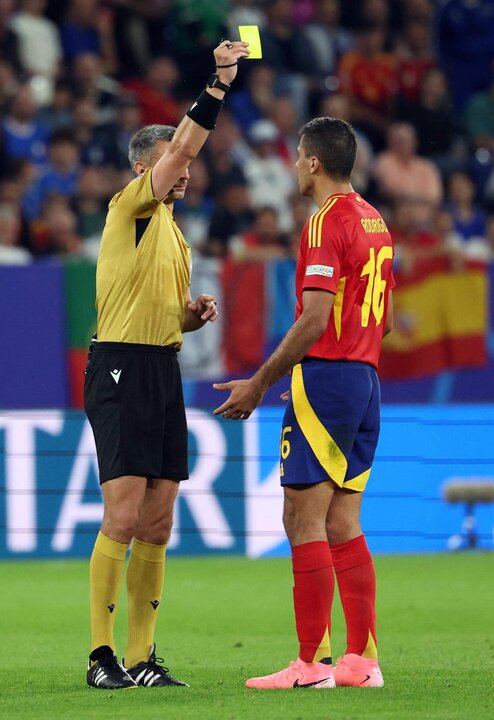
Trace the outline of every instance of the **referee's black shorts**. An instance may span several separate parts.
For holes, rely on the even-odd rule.
[[[84,405],[95,438],[101,483],[113,478],[130,475],[150,478],[162,478],[180,481],[188,478],[187,427],[180,371],[175,348],[126,343],[92,342],[85,372]]]

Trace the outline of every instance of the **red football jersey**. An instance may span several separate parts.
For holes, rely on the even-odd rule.
[[[307,356],[336,360],[366,362],[377,368],[388,307],[389,290],[395,285],[392,270],[393,248],[391,236],[380,214],[356,192],[330,196],[321,209],[310,218],[303,229],[296,273],[296,319],[303,311],[303,291],[309,289],[323,289],[336,295],[327,328],[321,337],[308,352]]]

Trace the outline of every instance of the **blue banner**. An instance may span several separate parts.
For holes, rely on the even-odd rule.
[[[443,487],[449,480],[494,482],[494,453],[492,449],[494,406],[454,406],[444,407],[398,406],[383,408],[383,426],[377,456],[363,503],[362,523],[373,552],[427,552],[459,547],[465,541],[461,530],[471,530],[472,517],[465,528],[465,507],[444,502]],[[0,534],[0,558],[89,556],[101,520],[102,506],[92,432],[82,412],[46,411],[4,412],[0,416],[0,511],[2,518]],[[289,553],[281,522],[282,498],[278,474],[278,448],[282,409],[264,406],[246,422],[227,422],[199,409],[188,409],[191,479],[181,485],[170,549],[179,554],[228,553],[257,557]],[[479,546],[493,547],[494,505],[481,505],[475,508]]]
[[[0,266],[0,316],[2,320],[2,351],[0,355],[0,408],[25,408],[66,407],[68,403],[68,389],[65,332],[63,277],[62,264],[48,262],[26,266]]]

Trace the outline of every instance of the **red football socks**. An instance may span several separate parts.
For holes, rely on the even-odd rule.
[[[324,541],[315,541],[292,547],[292,559],[294,578],[294,604],[297,633],[300,645],[299,658],[306,662],[316,662],[331,656],[329,637],[330,631],[330,617],[334,591],[334,580],[332,556],[328,543]]]
[[[373,561],[363,534],[347,542],[331,546],[331,550],[339,591],[347,626],[347,646],[346,653],[353,653],[370,658],[377,658],[377,648],[375,604],[376,582]]]

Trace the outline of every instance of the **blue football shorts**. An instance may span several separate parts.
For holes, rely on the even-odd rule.
[[[376,370],[367,363],[339,361],[331,361],[315,358],[306,358],[293,368],[290,399],[284,415],[280,447],[280,484],[301,486],[319,483],[330,479],[341,488],[360,492],[364,490],[371,470],[380,431],[380,388]]]

